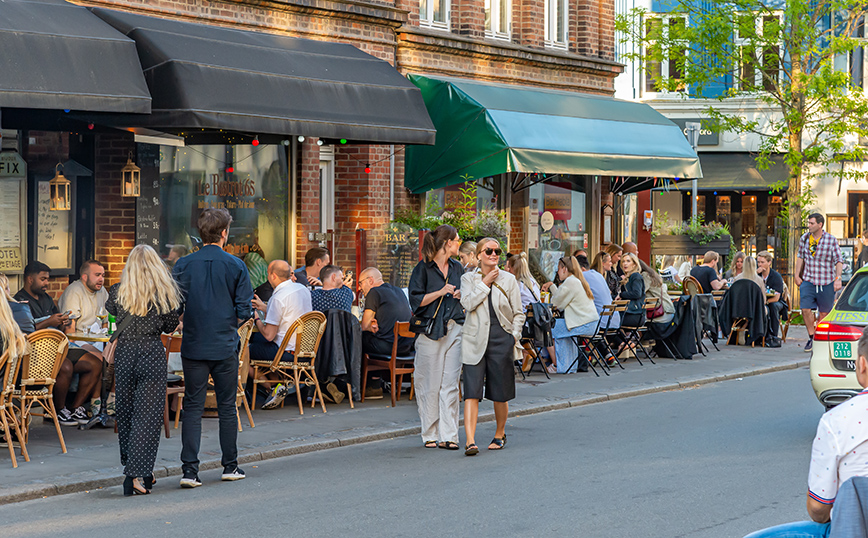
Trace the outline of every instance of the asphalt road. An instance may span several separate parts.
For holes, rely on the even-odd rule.
[[[460,536],[714,537],[738,537],[764,526],[805,518],[806,477],[812,437],[822,410],[811,391],[806,368],[664,393],[660,393],[514,419],[507,424],[508,446],[503,452],[487,452],[484,443],[493,435],[494,423],[481,424],[477,438],[483,450],[474,458],[459,452],[423,448],[416,436],[295,456],[246,466],[248,479],[234,483],[219,483],[219,471],[202,472],[203,486],[194,490],[179,490],[176,478],[160,480],[151,496],[124,498],[119,487],[0,506],[3,536],[145,537],[179,535],[219,537],[324,536],[333,537]]]

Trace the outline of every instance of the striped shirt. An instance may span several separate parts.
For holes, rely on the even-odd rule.
[[[823,504],[832,504],[836,497],[838,488],[848,479],[855,476],[868,476],[868,389],[857,395],[826,413],[821,418],[813,444],[808,483],[808,496]]]

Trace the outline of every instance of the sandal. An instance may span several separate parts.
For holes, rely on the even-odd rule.
[[[465,455],[468,456],[472,456],[477,455],[479,451],[478,446],[474,443],[465,446]]]
[[[430,440],[424,442],[424,448],[437,448],[438,445],[436,440]]]
[[[506,444],[506,436],[504,433],[503,438],[493,438],[488,448],[490,450],[500,450],[504,448]],[[494,445],[498,448],[492,448],[491,445]]]
[[[450,441],[446,441],[448,442],[440,443],[437,448],[452,450],[457,450],[460,448],[458,444],[454,442]]]

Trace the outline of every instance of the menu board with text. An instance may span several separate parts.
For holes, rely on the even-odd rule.
[[[37,210],[36,259],[46,264],[53,270],[71,269],[73,264],[71,244],[72,240],[72,229],[71,220],[73,212],[69,210],[65,211],[50,210],[50,189],[48,181],[39,181],[37,189]]]
[[[0,273],[19,273],[23,271],[24,263],[22,253],[24,249],[23,238],[24,238],[23,229],[25,201],[24,179],[2,179],[0,183]]]

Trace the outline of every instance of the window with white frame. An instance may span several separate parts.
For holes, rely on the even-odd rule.
[[[677,41],[665,51],[662,42],[670,42],[670,35],[683,35],[688,19],[682,15],[660,15],[648,16],[644,22],[644,30],[646,37],[642,74],[643,80],[643,93],[647,95],[659,92],[659,87],[663,80],[676,81],[675,91],[680,92],[686,91],[686,85],[681,82],[684,77],[683,71],[688,49],[688,43]]]
[[[486,37],[502,39],[509,39],[511,31],[511,4],[510,0],[484,0],[485,14],[485,33]]]
[[[545,12],[544,16],[545,32],[544,40],[547,47],[563,49],[567,49],[567,29],[568,5],[567,0],[545,0]]]
[[[851,31],[851,37],[859,41],[859,45],[843,53],[836,55],[834,59],[834,66],[837,71],[848,72],[850,77],[851,83],[854,88],[865,89],[865,59],[864,48],[862,45],[867,37],[864,17],[860,17],[851,28],[846,20],[841,20],[841,26]],[[837,32],[839,36],[841,32]]]
[[[420,0],[420,9],[419,13],[420,21],[420,25],[428,27],[449,30],[449,14],[450,4],[449,0]]]
[[[733,34],[736,57],[733,73],[734,87],[742,91],[772,90],[779,79],[781,69],[780,46],[782,17],[778,14],[765,14],[745,13],[736,15]]]

